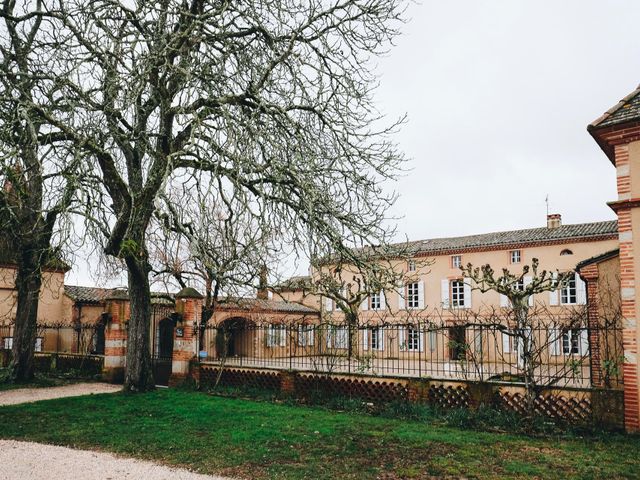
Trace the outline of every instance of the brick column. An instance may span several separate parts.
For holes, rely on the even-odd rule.
[[[103,378],[110,383],[122,383],[124,380],[124,375],[126,355],[127,330],[126,323],[130,317],[129,300],[127,292],[122,290],[115,290],[105,299],[108,318],[105,328],[105,347],[103,373]]]
[[[185,288],[176,295],[176,311],[182,315],[182,321],[177,324],[174,330],[174,341],[172,359],[172,373],[169,382],[170,385],[175,385],[185,380],[189,373],[189,362],[196,357],[198,352],[196,326],[200,319],[203,301],[203,296],[192,288]]]
[[[598,264],[594,263],[581,268],[578,272],[587,285],[587,317],[589,336],[589,350],[592,386],[597,387],[603,387],[603,381],[600,334],[600,307],[599,303]]]
[[[621,313],[623,320],[623,343],[624,357],[623,370],[625,429],[629,432],[640,432],[640,384],[639,380],[640,360],[638,353],[638,341],[640,334],[637,320],[640,316],[640,291],[636,285],[636,279],[640,279],[640,126],[627,127],[623,124],[598,130],[591,128],[591,133],[602,147],[616,167],[618,200],[608,203],[618,216],[620,276]]]

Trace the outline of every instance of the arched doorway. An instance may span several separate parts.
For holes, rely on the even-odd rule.
[[[152,319],[151,326],[152,330],[151,355],[154,378],[156,385],[167,386],[172,372],[172,360],[174,341],[174,330],[176,322],[172,316],[174,309],[166,306],[159,307],[155,305],[152,312]]]
[[[215,345],[217,358],[247,357],[253,355],[254,345],[254,340],[256,333],[255,324],[250,320],[240,317],[233,317],[222,322],[218,325]]]

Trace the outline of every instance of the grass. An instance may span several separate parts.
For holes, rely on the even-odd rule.
[[[610,434],[606,436],[533,438],[522,435],[468,430],[426,421],[412,421],[351,413],[342,413],[314,407],[297,406],[211,396],[200,393],[175,390],[160,390],[144,394],[95,395],[10,406],[0,408],[1,437],[103,450],[190,468],[203,473],[216,473],[247,478],[302,479],[371,479],[425,478],[445,476],[486,479],[499,477],[516,478],[566,478],[597,479],[638,478],[640,437]]]

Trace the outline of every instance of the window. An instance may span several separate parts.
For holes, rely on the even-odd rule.
[[[420,351],[420,334],[419,330],[413,327],[407,327],[407,350],[412,351]]]
[[[267,347],[286,346],[286,327],[281,324],[272,324],[268,326],[266,342]]]
[[[43,337],[37,337],[35,341],[35,346],[34,351],[37,352],[42,352],[43,342]]]
[[[370,306],[371,310],[380,310],[382,307],[381,294],[379,293],[375,293],[370,295]]]
[[[560,256],[573,255],[573,252],[569,249],[564,249],[560,252]]]
[[[570,329],[562,332],[561,344],[562,346],[562,353],[565,355],[581,355],[587,351],[587,329]]]
[[[407,269],[409,272],[413,272],[416,271],[416,262],[413,260],[409,260],[407,263]]]
[[[13,338],[11,337],[4,337],[3,340],[3,348],[7,350],[11,350],[13,346]]]
[[[314,346],[314,327],[311,325],[298,325],[298,346]]]
[[[334,348],[342,349],[346,349],[348,344],[348,331],[347,327],[342,326],[338,327],[334,327]]]
[[[407,284],[407,304],[409,308],[419,308],[419,286],[418,282],[415,282]]]
[[[575,275],[571,277],[564,287],[562,288],[561,293],[561,304],[566,305],[570,305],[577,304],[577,286],[576,279]]]
[[[384,350],[383,337],[383,331],[381,327],[376,327],[371,329],[371,350]]]
[[[460,268],[462,265],[462,256],[460,255],[453,255],[451,258],[451,267],[454,268]]]
[[[453,280],[450,282],[451,288],[451,305],[454,307],[465,307],[464,288],[464,282],[461,280]]]
[[[517,264],[521,262],[521,251],[519,250],[512,250],[510,253],[510,260],[512,264]]]

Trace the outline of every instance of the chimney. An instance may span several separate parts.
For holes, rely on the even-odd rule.
[[[268,286],[268,271],[266,266],[262,266],[260,270],[259,279],[259,283],[258,288],[256,294],[256,298],[259,299],[265,300],[269,298],[267,286]]]
[[[554,229],[560,227],[562,224],[561,218],[561,214],[548,214],[547,217],[547,228],[550,229]]]

